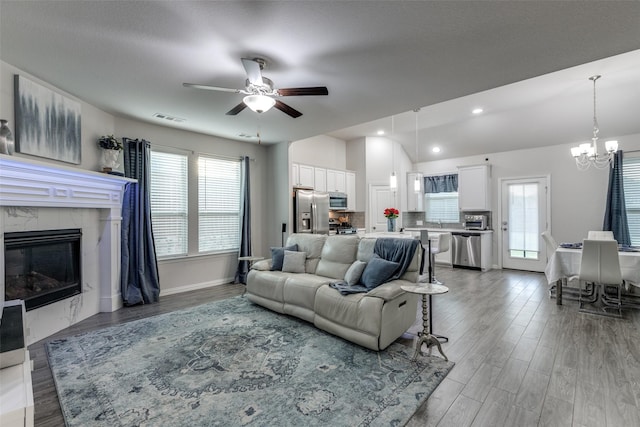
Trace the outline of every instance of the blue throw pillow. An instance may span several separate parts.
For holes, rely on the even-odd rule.
[[[295,244],[287,247],[271,247],[272,263],[271,271],[281,271],[283,266],[285,250],[292,251],[297,251],[299,245]]]
[[[399,263],[386,260],[375,254],[367,264],[363,272],[360,280],[361,284],[369,290],[371,290],[387,281],[399,267]]]

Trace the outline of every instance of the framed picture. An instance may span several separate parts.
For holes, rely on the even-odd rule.
[[[81,107],[80,103],[55,92],[32,81],[22,76],[15,75],[14,79],[15,93],[15,134],[16,152],[77,164],[81,163]]]

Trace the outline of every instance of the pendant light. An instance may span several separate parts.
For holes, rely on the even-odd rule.
[[[418,108],[413,110],[415,113],[415,137],[416,159],[416,163],[418,160],[418,151],[419,153],[418,146],[418,112],[421,110]],[[422,174],[420,173],[416,173],[415,175],[414,186],[414,192],[416,193],[420,193],[421,187],[421,180]]]
[[[392,138],[390,140],[392,148],[392,172],[391,172],[389,184],[390,190],[394,192],[397,191],[397,186],[398,186],[396,173],[395,172],[395,144]],[[391,119],[392,121],[392,133],[391,137],[395,136],[394,135],[394,117],[393,115]]]

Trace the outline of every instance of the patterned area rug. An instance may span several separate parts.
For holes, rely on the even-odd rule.
[[[412,348],[394,343],[386,351],[374,352],[321,331],[310,324],[254,305],[241,296],[180,311],[165,314],[47,343],[48,355],[64,417],[68,426],[366,426],[395,426],[405,424],[416,410],[428,397],[454,365],[439,358],[426,356],[415,362],[411,362]]]

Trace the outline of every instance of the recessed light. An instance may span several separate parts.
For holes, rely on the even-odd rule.
[[[437,146],[436,146],[432,148],[432,152],[435,153],[439,153],[441,150],[441,148]]]
[[[483,110],[482,108],[476,108],[472,110],[472,113],[475,114],[480,114],[484,111]]]
[[[384,135],[385,133],[385,131],[383,130],[378,130],[377,133],[377,135]]]

